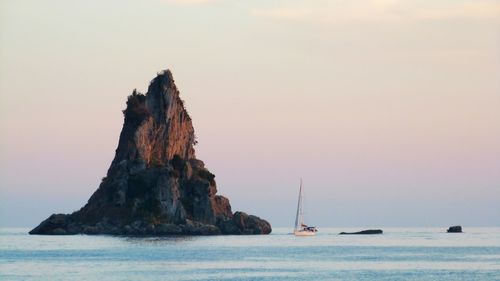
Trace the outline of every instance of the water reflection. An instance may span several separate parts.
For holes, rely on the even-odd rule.
[[[272,235],[260,236],[158,236],[145,237],[88,235],[62,236],[29,236],[25,230],[0,229],[0,280],[117,280],[323,280],[327,279],[352,280],[498,280],[500,275],[500,228],[472,229],[462,235],[448,235],[435,229],[384,229],[384,234],[375,236],[338,236],[339,229],[322,228],[316,237],[300,238],[288,234],[290,229],[276,229]]]
[[[200,236],[193,236],[177,235],[175,236],[147,236],[143,237],[125,236],[115,236],[124,241],[129,243],[138,244],[150,244],[155,245],[168,244],[172,244],[172,243],[176,244],[193,241],[199,239],[204,238]]]

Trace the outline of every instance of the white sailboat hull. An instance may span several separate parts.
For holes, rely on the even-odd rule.
[[[316,233],[312,231],[294,231],[294,235],[297,236],[312,236],[316,235]]]

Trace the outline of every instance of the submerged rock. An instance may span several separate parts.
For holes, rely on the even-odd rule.
[[[462,227],[460,226],[452,226],[448,228],[447,231],[449,233],[462,233]]]
[[[217,194],[215,177],[195,155],[194,146],[197,142],[190,117],[184,106],[170,71],[161,71],[151,82],[146,94],[139,93],[135,90],[128,98],[124,116],[124,122],[115,156],[105,178],[83,208],[71,214],[53,214],[30,232],[30,234],[51,234],[56,235],[84,233],[89,234],[139,235],[204,235],[227,234],[269,234],[272,230],[268,222],[258,217],[239,212],[233,213],[228,199]]]
[[[362,234],[366,235],[373,234],[383,234],[383,231],[380,229],[371,229],[369,230],[364,230],[357,232],[342,232],[338,234],[341,235],[353,235]]]

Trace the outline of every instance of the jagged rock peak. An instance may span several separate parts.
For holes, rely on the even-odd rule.
[[[148,108],[149,106],[156,118],[162,117],[161,113],[165,112],[163,110],[170,109],[172,110],[176,108],[167,108],[170,103],[174,104],[179,103],[186,116],[186,117],[190,119],[188,115],[183,106],[183,102],[179,96],[179,92],[175,84],[172,73],[168,69],[162,71],[151,81],[146,94]],[[154,114],[158,112],[158,115]]]
[[[195,158],[194,146],[196,139],[190,116],[184,106],[183,102],[179,96],[179,92],[174,82],[173,76],[169,70],[161,71],[151,82],[145,96],[135,91],[128,97],[126,110],[124,110],[125,120],[119,143],[118,152],[112,166],[126,160],[139,163],[143,163],[147,166],[156,165],[164,165],[176,155],[185,160]]]
[[[157,83],[158,85],[164,87],[166,90],[166,88],[175,87],[175,81],[173,77],[172,72],[168,69],[164,70],[163,70],[157,73],[157,77],[154,78],[150,83],[150,85],[155,84]]]
[[[271,226],[266,220],[241,212],[233,213],[228,199],[217,194],[215,175],[205,168],[204,163],[196,158],[194,147],[196,140],[191,120],[180,97],[171,72],[165,69],[152,80],[145,95],[134,90],[127,100],[124,115],[124,122],[115,156],[105,178],[83,208],[69,215],[55,213],[30,232],[30,234],[75,234],[79,233],[94,234],[159,235],[250,234],[267,234],[271,232]]]

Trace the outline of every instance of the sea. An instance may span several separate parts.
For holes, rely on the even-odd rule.
[[[96,280],[100,281],[115,280],[300,280],[500,280],[500,228],[465,228],[463,233],[446,233],[445,228],[385,228],[382,235],[337,235],[342,231],[362,230],[347,228],[320,228],[316,237],[294,237],[290,228],[275,228],[272,234],[252,236],[144,237],[74,235],[70,236],[50,236],[28,235],[29,228],[0,228],[0,280]]]

